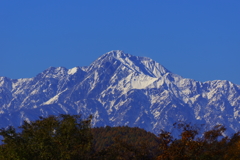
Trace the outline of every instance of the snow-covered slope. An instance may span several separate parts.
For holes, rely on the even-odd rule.
[[[171,72],[158,63],[149,58],[133,56],[117,50],[106,53],[95,61],[89,67],[76,67],[71,69],[67,69],[62,67],[55,68],[51,67],[39,74],[35,77],[27,79],[11,79],[4,77],[0,77],[0,127],[5,127],[9,125],[20,126],[24,120],[32,120],[36,119],[40,116],[56,115],[60,113],[81,114],[85,117],[91,114],[94,116],[93,122],[93,126],[102,126],[106,125],[115,126],[124,125],[140,127],[158,134],[160,129],[171,130],[173,123],[179,120],[199,124],[206,124],[207,127],[211,127],[217,124],[224,124],[228,129],[228,134],[240,130],[240,86],[227,81],[216,80],[216,81],[201,82],[190,79],[186,79]]]

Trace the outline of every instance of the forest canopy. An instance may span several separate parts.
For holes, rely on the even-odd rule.
[[[214,159],[219,160],[224,159],[233,160],[240,159],[240,136],[239,132],[230,137],[223,136],[224,131],[226,130],[224,126],[220,125],[216,125],[213,129],[205,132],[200,137],[199,133],[199,129],[190,124],[179,122],[174,124],[175,128],[182,130],[178,138],[174,138],[171,133],[163,130],[160,131],[158,136],[139,128],[135,127],[133,128],[125,126],[113,127],[107,126],[105,127],[91,128],[91,116],[86,119],[82,119],[80,115],[62,115],[57,116],[51,116],[44,118],[42,117],[38,120],[29,122],[25,121],[19,128],[9,127],[6,129],[0,129],[0,133],[3,143],[0,148],[0,159],[7,160],[58,160],[101,159],[105,160],[110,159],[141,159],[145,160],[149,159],[170,160],[180,160],[178,159],[189,160]]]

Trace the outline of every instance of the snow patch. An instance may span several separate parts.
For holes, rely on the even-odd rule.
[[[60,94],[61,94],[67,90],[66,88],[65,90],[59,93],[55,96],[50,99],[44,103],[43,104],[43,105],[47,105],[52,104],[58,101]]]
[[[68,74],[71,75],[75,74],[77,72],[78,68],[76,67],[73,68],[68,70]]]

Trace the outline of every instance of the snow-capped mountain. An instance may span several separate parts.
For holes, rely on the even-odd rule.
[[[228,129],[227,134],[235,132],[240,130],[240,86],[227,81],[221,81],[221,80],[202,82],[184,78],[171,72],[158,63],[149,58],[133,56],[117,50],[106,53],[95,61],[89,67],[77,67],[70,69],[62,67],[55,68],[51,67],[36,76],[32,78],[18,79],[12,79],[4,77],[0,77],[0,127],[5,127],[9,125],[18,126],[22,124],[23,120],[34,120],[41,116],[55,115],[68,113],[71,114],[81,114],[86,117],[92,114],[94,117],[92,122],[93,126],[102,126],[106,125],[115,126],[124,125],[140,127],[158,134],[160,129],[171,130],[173,122],[182,121],[190,122],[193,124],[206,124],[207,127],[211,127],[217,124],[224,124]]]

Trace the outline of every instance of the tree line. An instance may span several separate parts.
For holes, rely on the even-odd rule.
[[[0,159],[5,160],[89,160],[142,160],[154,159],[161,160],[222,160],[220,159],[235,160],[240,159],[240,132],[236,133],[230,137],[223,136],[223,134],[226,129],[223,125],[217,125],[212,129],[201,134],[198,132],[202,129],[187,123],[179,122],[173,125],[181,131],[178,138],[174,138],[171,133],[161,130],[158,136],[137,127],[132,128],[127,126],[111,127],[108,126],[104,127],[91,128],[91,116],[86,119],[82,119],[81,115],[64,115],[62,114],[58,116],[50,116],[45,118],[41,117],[39,120],[29,122],[25,121],[19,128],[10,127],[0,129],[0,133],[3,143],[0,147]]]

